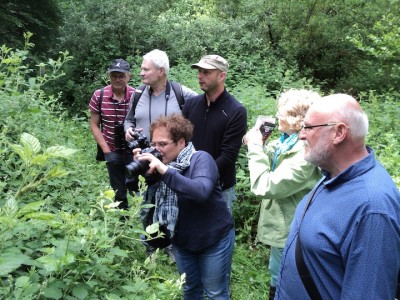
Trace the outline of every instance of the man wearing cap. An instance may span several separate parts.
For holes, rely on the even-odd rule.
[[[218,55],[206,55],[197,63],[190,67],[198,69],[198,78],[200,89],[205,93],[188,100],[183,107],[182,114],[192,122],[194,126],[193,136],[192,141],[196,149],[205,151],[212,155],[218,167],[220,176],[220,183],[225,195],[228,207],[231,213],[235,196],[234,186],[236,182],[236,171],[235,164],[242,142],[242,138],[247,129],[247,113],[245,107],[228,92],[225,87],[225,81],[229,67],[228,62],[222,57]]]
[[[120,58],[113,61],[107,71],[111,84],[95,91],[92,96],[89,104],[89,108],[91,113],[90,126],[93,135],[97,143],[102,150],[105,158],[111,186],[115,192],[115,201],[120,202],[119,208],[128,210],[127,192],[129,184],[125,175],[124,166],[133,160],[132,155],[125,150],[125,140],[124,136],[123,123],[128,111],[131,96],[134,92],[134,88],[127,86],[131,76],[129,63],[123,59]]]

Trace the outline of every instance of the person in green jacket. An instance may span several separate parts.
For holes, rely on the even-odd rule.
[[[251,192],[263,199],[261,205],[257,233],[257,238],[261,243],[271,246],[270,253],[269,268],[271,276],[269,299],[273,299],[274,297],[282,254],[296,207],[300,201],[313,187],[322,176],[318,168],[304,160],[304,141],[298,139],[304,117],[309,107],[314,101],[318,101],[320,97],[318,93],[306,90],[296,90],[292,89],[281,94],[278,99],[278,111],[276,115],[279,123],[278,130],[283,133],[277,140],[268,141],[269,134],[263,136],[260,130],[260,121],[244,136],[243,141],[248,147],[247,155],[251,186]]]

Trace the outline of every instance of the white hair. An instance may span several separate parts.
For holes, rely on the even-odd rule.
[[[157,68],[164,68],[166,75],[168,75],[170,67],[169,66],[169,59],[166,53],[166,52],[163,51],[158,49],[154,49],[143,56],[143,59],[151,61]]]
[[[368,134],[369,126],[368,116],[358,103],[356,99],[349,95],[345,94],[335,94],[323,97],[322,96],[322,100],[319,104],[318,110],[328,113],[338,120],[326,120],[330,122],[337,121],[346,123],[350,129],[350,136],[356,139],[365,139],[366,135]]]

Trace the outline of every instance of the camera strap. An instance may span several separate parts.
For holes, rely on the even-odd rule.
[[[102,113],[101,110],[102,103],[104,92],[104,88],[101,88],[100,93],[98,104],[99,108],[100,124],[100,129],[102,133],[103,130]]]
[[[169,100],[171,88],[173,90],[180,108],[182,111],[182,108],[185,102],[185,98],[184,100],[182,85],[177,82],[173,81],[167,81],[166,90],[166,98],[167,102]],[[130,109],[133,110],[134,116],[136,107],[139,101],[139,100],[147,87],[148,86],[144,84],[136,88],[134,95],[133,93],[133,99],[132,104]],[[149,94],[151,98],[151,90],[149,86]],[[167,114],[167,111],[164,113]]]
[[[164,115],[167,116],[167,111],[168,101],[170,97],[171,86],[169,81],[166,82],[165,97],[165,110]],[[150,125],[152,122],[151,114],[152,96],[152,91],[150,87],[149,89],[149,119]]]
[[[296,265],[302,282],[307,291],[308,294],[312,300],[323,300],[317,288],[308,268],[305,263],[300,239],[300,227],[306,213],[312,202],[314,196],[319,187],[322,183],[325,178],[325,175],[316,185],[310,193],[303,215],[300,221],[296,242],[295,255]]]

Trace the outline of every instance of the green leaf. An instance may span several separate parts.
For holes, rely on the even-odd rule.
[[[59,260],[54,258],[53,256],[47,255],[45,256],[40,257],[36,260],[40,263],[43,264],[43,268],[48,272],[57,272],[61,269],[60,268]]]
[[[88,295],[87,286],[83,284],[80,284],[73,288],[72,292],[73,296],[74,296],[79,299],[85,299]]]
[[[159,223],[157,222],[158,223],[154,223],[146,227],[146,232],[149,234],[153,234],[158,232],[159,230]]]
[[[18,216],[22,216],[26,214],[31,212],[35,212],[39,210],[40,208],[41,207],[46,204],[46,201],[42,200],[43,201],[37,201],[29,203],[22,207],[18,212]]]
[[[111,254],[118,256],[124,257],[128,257],[128,256],[125,250],[123,250],[119,248],[112,248],[110,251]]]
[[[30,259],[29,257],[23,254],[18,250],[20,249],[12,249],[13,251],[2,253],[0,255],[0,276],[5,276],[19,268],[22,264],[27,264],[27,263],[31,264]]]
[[[0,216],[0,223],[3,229],[7,227],[7,228],[11,228],[15,226],[18,222],[18,219],[12,217],[6,216]]]
[[[77,150],[75,149],[69,148],[62,146],[53,146],[46,149],[45,154],[50,156],[53,157],[59,157],[66,158],[73,155],[73,154],[77,152]]]
[[[26,147],[35,154],[36,154],[40,151],[41,147],[40,143],[38,139],[32,135],[28,133],[22,133],[20,140],[21,144]]]
[[[30,160],[31,156],[29,152],[27,153],[24,148],[20,145],[16,145],[14,144],[10,146],[16,154],[17,153],[19,157],[23,160],[25,164],[28,164],[29,160]]]
[[[75,256],[71,253],[69,253],[67,254],[61,258],[61,261],[62,265],[68,265],[73,263],[74,261],[75,263]]]
[[[62,292],[60,288],[53,286],[49,287],[44,289],[44,295],[46,298],[55,299],[61,299],[62,297]]]
[[[69,174],[70,173],[66,171],[59,166],[57,166],[53,168],[47,173],[47,177],[51,178],[55,178],[65,176]]]
[[[47,160],[48,162],[49,157],[45,155],[41,154],[37,154],[39,155],[34,156],[31,161],[31,164],[38,165],[43,165]]]
[[[15,282],[15,286],[20,288],[24,288],[28,286],[30,284],[30,280],[28,276],[20,276],[22,277],[18,277]]]
[[[47,221],[54,220],[58,217],[55,214],[43,212],[32,212],[24,215],[24,218],[29,219],[40,220]]]

